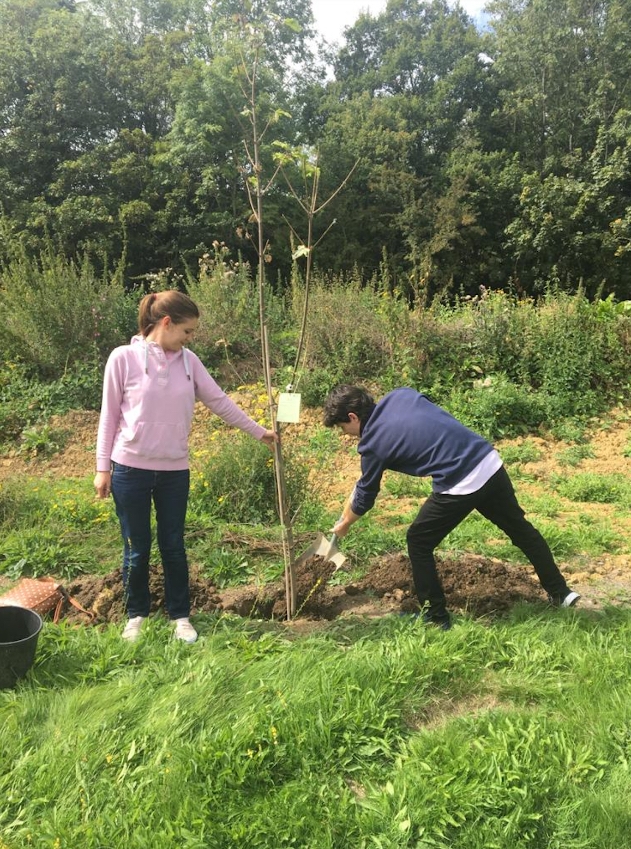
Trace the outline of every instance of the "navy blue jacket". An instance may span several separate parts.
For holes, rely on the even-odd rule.
[[[433,403],[425,396],[408,387],[392,390],[377,403],[362,429],[358,446],[362,475],[355,488],[351,508],[358,515],[363,515],[373,506],[380,487],[383,472],[387,469],[419,477],[431,476],[433,490],[438,493],[448,490],[464,479],[494,449],[490,443],[463,425],[446,411]]]

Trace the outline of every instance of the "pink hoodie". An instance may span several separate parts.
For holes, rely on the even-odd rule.
[[[195,354],[184,348],[177,352],[166,352],[156,343],[147,341],[141,336],[134,336],[130,344],[116,348],[110,355],[105,368],[102,403],[97,440],[97,471],[110,471],[112,461],[137,468],[159,471],[172,471],[188,469],[188,439],[196,400],[200,400],[213,412],[229,424],[237,427],[257,439],[261,439],[266,429],[247,416],[220,388]]]

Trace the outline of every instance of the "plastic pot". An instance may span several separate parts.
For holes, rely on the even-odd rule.
[[[43,625],[42,617],[32,610],[16,606],[0,606],[0,689],[10,688],[29,671],[34,661],[39,634]]]

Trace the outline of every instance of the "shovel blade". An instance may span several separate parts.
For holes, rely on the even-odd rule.
[[[319,533],[312,544],[294,561],[294,565],[298,565],[303,563],[311,558],[315,556],[323,556],[323,552],[328,548],[328,542],[325,536],[321,533]]]
[[[329,541],[327,541],[327,551],[321,555],[327,561],[333,562],[336,567],[336,571],[343,566],[347,558],[338,548],[336,544]]]
[[[336,569],[340,568],[346,560],[345,555],[321,533],[318,533],[314,541],[294,562],[294,566],[301,564],[313,557],[317,556],[321,557],[327,561],[331,561],[336,565]]]

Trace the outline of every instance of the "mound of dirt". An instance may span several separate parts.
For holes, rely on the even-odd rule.
[[[103,576],[87,575],[80,576],[65,585],[67,592],[87,610],[94,614],[94,624],[122,621],[125,617],[124,595],[121,572],[116,570]],[[199,575],[195,570],[191,570],[189,582],[192,608],[193,612],[211,612],[221,609],[221,599],[215,587]],[[150,575],[151,613],[164,611],[164,581],[161,567],[151,567]],[[86,619],[85,615],[72,606],[68,606],[65,614],[68,619]]]
[[[310,620],[328,620],[351,615],[377,616],[398,612],[412,612],[419,608],[413,585],[409,559],[404,554],[391,554],[378,560],[361,581],[332,585],[328,582],[336,571],[334,564],[319,557],[310,558],[296,569],[297,618]],[[546,598],[531,570],[496,560],[473,555],[464,555],[458,558],[444,557],[438,560],[438,568],[450,609],[476,616],[493,616],[505,612],[519,601],[540,602]],[[192,613],[225,611],[249,618],[282,620],[286,618],[286,594],[284,580],[261,586],[251,585],[220,591],[192,569],[190,579]],[[121,574],[116,571],[103,576],[82,576],[67,585],[68,592],[95,615],[94,623],[121,621],[125,615]],[[153,567],[150,576],[151,612],[164,611],[164,585],[161,567]],[[70,606],[67,612],[68,619],[86,618]]]

